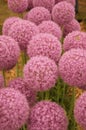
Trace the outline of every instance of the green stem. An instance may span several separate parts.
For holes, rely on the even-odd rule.
[[[63,89],[62,100],[62,105],[64,105],[64,101],[65,95],[66,85],[63,81]]]
[[[25,124],[23,127],[23,130],[26,130]]]
[[[75,130],[75,125],[76,125],[73,112],[74,108],[75,96],[75,88],[73,86],[73,92],[71,101],[69,114],[69,119],[70,117],[72,122],[73,126],[72,124],[72,129],[70,130]]]
[[[49,91],[46,91],[45,94],[45,99],[48,100],[49,100]]]
[[[4,85],[6,88],[6,79],[5,70],[3,70],[3,74],[4,80]]]
[[[56,86],[57,92],[57,100],[56,100],[59,104],[60,95],[61,91],[59,90],[61,90],[60,81],[59,79]]]
[[[19,76],[19,66],[17,61],[16,68],[16,72],[18,78]]]

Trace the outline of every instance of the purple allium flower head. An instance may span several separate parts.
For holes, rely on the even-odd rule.
[[[39,31],[42,33],[48,33],[52,34],[58,38],[60,40],[62,36],[62,32],[60,26],[54,22],[49,20],[50,21],[44,21],[37,27],[39,27]]]
[[[16,64],[20,54],[20,49],[17,42],[13,39],[10,37],[4,35],[0,36],[0,70],[6,69],[5,70],[13,68]]]
[[[13,12],[20,13],[24,12],[28,7],[28,0],[8,0],[8,4],[9,10],[10,8]]]
[[[64,1],[71,3],[74,7],[76,3],[76,1],[74,0],[55,0],[55,3],[58,3]]]
[[[86,32],[74,31],[71,33],[70,33],[65,37],[63,47],[65,52],[66,51],[67,51],[73,48],[75,48],[86,49]]]
[[[0,88],[3,88],[4,86],[4,79],[1,73],[0,76]]]
[[[36,7],[32,9],[26,14],[27,15],[23,18],[25,19],[35,23],[37,25],[41,23],[43,21],[47,20],[51,20],[51,14],[50,13],[46,8],[42,7]]]
[[[30,106],[33,106],[36,101],[36,92],[32,87],[28,86],[28,84],[24,81],[25,80],[21,78],[17,78],[13,80],[12,80],[9,82],[8,87],[13,88],[16,90],[18,90],[25,95],[28,101]]]
[[[53,7],[55,4],[55,0],[33,0],[33,5],[34,7],[41,6],[46,8],[51,12]]]
[[[64,25],[64,29],[63,33],[64,37],[70,33],[74,31],[80,31],[81,29],[79,22],[75,19],[74,19],[69,23]]]
[[[74,115],[77,122],[83,129],[84,130],[86,130],[86,92],[85,92],[76,100],[74,110]]]
[[[30,113],[29,123],[30,121],[30,123],[28,127],[31,129],[29,130],[67,130],[68,125],[68,121],[65,110],[60,106],[57,104],[53,102],[49,101],[40,101],[42,102],[38,102],[32,109]]]
[[[0,130],[16,130],[22,127],[22,124],[23,126],[26,122],[28,118],[29,114],[29,106],[27,101],[24,95],[20,93],[20,92],[13,89],[8,88],[4,88],[0,90]]]
[[[27,53],[29,57],[33,57],[39,55],[46,56],[52,59],[57,63],[58,63],[58,61],[60,58],[62,51],[61,43],[60,42],[54,35],[46,33],[40,33],[35,36],[31,38],[33,39],[29,42],[29,44],[27,48]]]
[[[62,79],[67,83],[72,86],[76,86],[80,88],[83,88],[83,86],[86,86],[86,50],[82,49],[72,49],[64,53],[59,62],[59,72]]]
[[[10,17],[4,21],[2,31],[3,35],[8,35],[8,32],[11,27],[14,23],[20,21],[18,20],[22,20],[18,17]]]
[[[32,37],[33,36],[37,34],[38,32],[39,34],[39,30],[37,26],[33,23],[25,20],[21,20],[21,21],[14,23],[11,27],[8,34],[10,36],[16,40],[18,42],[21,49],[22,50],[26,50],[27,46],[28,45],[30,40]]]
[[[41,56],[35,56],[37,57],[32,57],[27,63],[24,68],[24,78],[29,84],[31,86],[38,91],[42,91],[47,90],[53,87],[54,87],[55,84],[57,79],[58,79],[58,70],[57,66],[53,60],[48,58],[49,57]]]
[[[65,0],[64,2],[61,2],[57,4],[53,7],[52,13],[52,17],[54,21],[58,24],[62,26],[65,24],[67,24],[73,20],[75,16],[75,10],[73,6],[69,3],[68,4]]]

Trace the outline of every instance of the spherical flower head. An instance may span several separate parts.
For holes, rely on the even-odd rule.
[[[28,118],[29,114],[29,106],[26,99],[24,95],[20,93],[20,92],[13,89],[8,88],[4,88],[0,90],[0,130],[16,130],[22,127],[22,124],[23,126],[26,122]]]
[[[51,12],[53,7],[55,4],[55,0],[33,0],[33,6],[35,7],[40,6],[44,7],[50,11]]]
[[[22,51],[23,49],[25,51],[27,47],[27,45],[28,45],[30,40],[32,37],[33,36],[39,33],[39,29],[38,28],[34,23],[24,20],[17,22],[12,25],[9,31],[8,35],[15,39],[19,44],[19,45]]]
[[[79,22],[75,19],[74,19],[69,23],[64,25],[64,28],[63,33],[64,37],[70,33],[74,31],[80,31],[81,29]]]
[[[86,113],[85,115],[86,111],[86,92],[85,92],[76,100],[74,110],[74,115],[77,122],[83,129],[84,130],[86,130]]]
[[[58,3],[64,1],[71,3],[74,7],[76,5],[76,1],[74,0],[55,0],[55,3]]]
[[[51,20],[51,14],[50,13],[46,8],[42,7],[36,7],[32,9],[25,15],[24,19],[28,20],[35,23],[37,25],[38,25],[43,21],[47,20]]]
[[[66,51],[67,51],[73,48],[77,49],[78,48],[82,49],[86,49],[86,33],[84,32],[76,31],[72,31],[74,32],[70,33],[65,37],[63,47],[65,52]]]
[[[21,13],[25,11],[28,7],[28,0],[8,0],[8,8],[14,12],[17,13]]]
[[[65,1],[63,2],[61,2],[57,4],[53,7],[52,13],[52,17],[55,22],[61,26],[64,26],[62,25],[67,24],[73,20],[75,16],[75,10],[73,6],[69,3]]]
[[[4,21],[2,31],[3,35],[8,35],[8,33],[11,27],[14,23],[20,21],[18,20],[22,20],[18,17],[10,17]]]
[[[86,50],[80,49],[72,49],[64,53],[59,62],[59,72],[62,79],[71,86],[76,86],[80,88],[84,88],[82,87],[86,85]]]
[[[33,106],[35,104],[36,100],[36,92],[32,87],[28,86],[28,84],[23,80],[25,79],[18,77],[20,78],[17,78],[13,80],[10,81],[8,85],[8,87],[13,88],[16,90],[18,90],[23,94],[25,95],[28,101],[30,106]]]
[[[57,104],[53,102],[49,101],[40,101],[42,102],[38,102],[32,109],[30,113],[30,122],[29,126],[30,130],[67,130],[68,122],[68,121],[65,110],[60,106]]]
[[[4,86],[4,79],[1,73],[0,76],[0,88],[3,88]]]
[[[53,87],[54,87],[55,84],[57,79],[58,79],[58,70],[57,66],[54,61],[48,58],[49,57],[41,56],[35,56],[37,57],[32,57],[27,63],[24,68],[24,77],[25,81],[28,81],[26,82],[36,90],[39,91],[44,91],[49,89]]]
[[[16,64],[18,60],[20,53],[20,49],[17,42],[13,39],[10,37],[3,35],[1,36],[0,37],[0,70],[7,70],[13,68]]]
[[[62,32],[60,26],[54,22],[49,20],[50,21],[43,21],[40,25],[39,23],[39,27],[38,25],[40,33],[47,33],[52,34],[58,38],[60,40],[62,36]]]
[[[61,43],[60,42],[54,35],[46,33],[40,33],[35,36],[31,38],[33,39],[29,42],[29,44],[27,48],[27,53],[30,58],[38,55],[46,56],[54,60],[56,63],[57,64],[61,56],[62,50]]]

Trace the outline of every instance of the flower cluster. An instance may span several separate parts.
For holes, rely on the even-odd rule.
[[[0,70],[5,70],[13,68],[16,64],[18,60],[20,53],[20,49],[17,42],[13,39],[10,37],[3,35],[1,35],[0,38]]]
[[[62,32],[60,26],[54,22],[50,20],[46,21],[43,21],[40,25],[39,23],[39,27],[38,25],[40,33],[47,33],[51,34],[55,36],[60,40],[62,37]]]
[[[34,7],[41,6],[46,8],[50,11],[52,11],[52,9],[55,4],[55,0],[33,0],[33,5]]]
[[[67,120],[66,114],[63,108],[57,104],[53,102],[47,101],[42,101],[38,103],[32,108],[32,109],[30,113],[29,123],[30,121],[28,128],[29,126],[28,130],[30,129],[31,130],[67,130],[68,122],[68,118]]]
[[[36,92],[32,87],[28,86],[28,85],[24,80],[23,78],[18,78],[11,80],[8,85],[8,87],[13,88],[16,90],[18,90],[23,94],[25,95],[28,101],[30,106],[33,106],[35,104],[36,100]]]
[[[67,83],[72,86],[76,86],[81,88],[86,85],[86,50],[82,49],[72,49],[64,53],[59,62],[59,72],[62,79]]]
[[[62,2],[61,2],[57,4],[53,7],[52,13],[52,17],[54,21],[58,24],[62,26],[65,24],[67,24],[73,20],[75,16],[75,12],[74,8],[71,4],[66,2],[66,1]]]
[[[32,57],[37,55],[41,55],[46,56],[52,59],[57,63],[61,55],[62,49],[60,41],[54,36],[52,34],[44,33],[39,33],[39,34],[33,37],[32,38],[32,39],[29,43],[28,47],[27,48],[27,53],[29,57]]]
[[[26,50],[27,46],[28,45],[30,40],[32,37],[33,36],[37,34],[38,32],[39,34],[39,30],[37,26],[33,23],[25,20],[20,20],[22,21],[15,22],[11,27],[9,31],[8,35],[13,38],[18,42],[21,49],[22,50]]]
[[[73,48],[78,49],[76,48],[85,49],[86,51],[86,33],[84,32],[76,31],[72,31],[74,32],[70,33],[65,37],[63,47],[64,51],[67,51]]]
[[[21,128],[21,126],[25,124],[28,118],[29,114],[29,106],[25,97],[25,96],[18,91],[16,91],[13,89],[8,88],[4,88],[0,90],[0,130],[16,130],[20,128]]]
[[[51,14],[50,13],[46,8],[42,7],[34,7],[36,8],[32,8],[28,13],[27,12],[24,18],[25,19],[35,23],[37,25],[38,25],[43,21],[47,20],[51,20]]]
[[[27,81],[31,87],[32,87],[38,91],[42,91],[50,89],[52,86],[53,88],[55,84],[57,79],[58,79],[58,70],[57,66],[54,61],[48,58],[49,57],[41,56],[35,56],[37,57],[32,57],[27,63],[24,68],[24,77],[25,81]]]

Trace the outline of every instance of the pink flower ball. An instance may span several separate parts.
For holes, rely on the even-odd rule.
[[[64,1],[71,3],[74,7],[76,3],[76,0],[55,0],[55,3],[58,3]]]
[[[85,92],[76,100],[74,110],[74,115],[77,122],[83,129],[84,130],[86,130],[86,113],[85,115],[86,111],[86,92]]]
[[[8,8],[14,12],[17,13],[21,13],[25,11],[28,7],[28,0],[8,0]]]
[[[60,59],[62,51],[61,43],[60,42],[54,35],[46,33],[40,33],[35,36],[31,38],[33,39],[29,42],[29,44],[27,48],[27,53],[30,58],[38,55],[46,56],[52,59],[57,63],[58,63],[59,59]]]
[[[80,49],[72,49],[64,53],[59,62],[59,72],[61,77],[64,81],[65,82],[69,84],[71,86],[76,86],[83,89],[83,86],[86,86],[86,50]]]
[[[51,12],[53,7],[55,4],[55,0],[33,0],[33,5],[34,7],[41,6],[46,8]]]
[[[23,126],[26,122],[28,118],[29,114],[29,111],[30,109],[26,99],[24,95],[20,93],[20,92],[13,89],[8,88],[4,88],[0,90],[0,130],[17,130]]]
[[[27,81],[30,86],[33,86],[31,87],[38,91],[44,91],[49,89],[53,87],[54,87],[55,84],[58,78],[58,70],[57,66],[54,61],[48,58],[49,57],[41,56],[35,56],[37,57],[32,57],[27,63],[24,68],[24,77],[25,81]]]
[[[65,110],[60,106],[57,104],[53,102],[49,101],[40,101],[42,102],[38,102],[32,109],[30,113],[30,117],[29,122],[30,122],[28,126],[28,130],[30,129],[31,130],[67,130],[68,125],[68,121]]]
[[[62,1],[64,2],[61,2],[57,4],[53,7],[52,13],[52,17],[55,22],[61,26],[64,26],[62,25],[67,24],[71,22],[75,17],[75,10],[73,6],[69,3],[66,2],[66,1]]]
[[[35,104],[36,100],[36,92],[32,87],[28,86],[28,82],[27,84],[22,78],[17,78],[15,79],[10,81],[8,85],[8,87],[13,88],[16,90],[18,90],[23,94],[25,95],[28,101],[30,106],[33,106]]]
[[[38,28],[34,23],[24,20],[20,21],[19,21],[13,24],[10,29],[9,32],[9,34],[8,35],[15,39],[19,44],[19,45],[22,51],[23,49],[25,51],[27,47],[27,44],[28,46],[30,39],[31,41],[32,36],[33,36],[39,33],[39,29]]]
[[[74,32],[70,33],[65,37],[63,47],[65,52],[66,51],[67,51],[73,48],[77,48],[76,49],[78,48],[82,49],[86,49],[86,33],[84,32],[76,31],[72,31]]]
[[[14,23],[20,21],[18,20],[22,20],[18,17],[10,17],[4,21],[2,31],[3,35],[8,35],[8,33],[11,27]]]
[[[39,27],[38,25],[40,33],[47,33],[52,34],[58,38],[60,40],[62,37],[62,32],[60,26],[54,22],[49,20],[50,21],[43,21],[40,25],[39,23]]]
[[[63,33],[64,37],[70,33],[74,31],[80,31],[81,29],[79,22],[75,19],[74,19],[69,23],[64,25],[64,29]]]
[[[0,37],[0,70],[8,70],[14,67],[16,64],[18,60],[20,53],[20,49],[17,42],[13,39],[10,37],[3,35],[1,36]]]
[[[0,76],[0,88],[3,88],[4,86],[4,79],[1,73]]]
[[[37,25],[38,25],[43,21],[47,20],[51,20],[51,14],[50,13],[46,8],[42,7],[36,7],[32,9],[25,15],[24,19],[28,20],[35,23]]]

